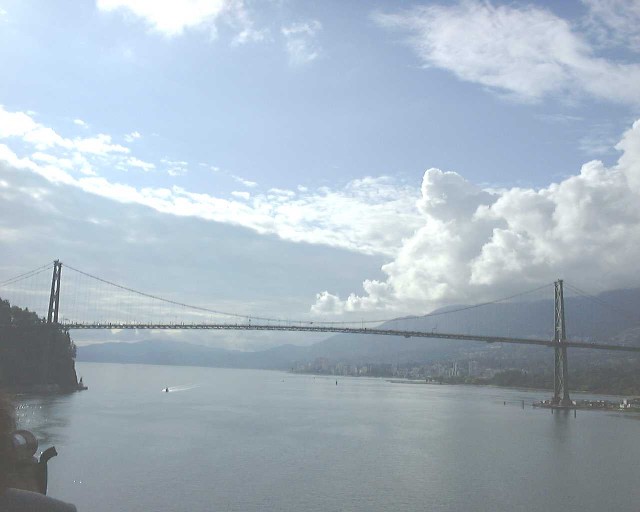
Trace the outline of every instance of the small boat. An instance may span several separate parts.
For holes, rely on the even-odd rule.
[[[89,388],[83,383],[83,379],[81,376],[78,382],[76,389],[79,391],[83,390],[87,390]]]
[[[169,392],[169,388],[167,386],[164,390],[164,392],[168,392],[167,393]]]

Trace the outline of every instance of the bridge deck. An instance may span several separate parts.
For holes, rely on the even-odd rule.
[[[399,336],[407,338],[418,338],[441,339],[465,341],[477,341],[489,343],[504,343],[530,345],[537,345],[551,347],[557,345],[553,340],[509,337],[469,335],[457,333],[446,333],[370,328],[361,328],[309,325],[290,325],[282,324],[278,325],[250,324],[165,324],[143,323],[61,323],[62,327],[67,330],[91,330],[95,329],[112,330],[136,330],[140,329],[149,330],[227,330],[308,332],[362,334],[390,336]],[[636,347],[579,341],[566,341],[563,345],[567,347],[636,352],[640,352],[640,347]]]

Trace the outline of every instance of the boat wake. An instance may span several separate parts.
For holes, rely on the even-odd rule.
[[[200,385],[198,384],[189,384],[187,385],[183,385],[168,387],[162,389],[163,392],[175,392],[186,391],[194,389],[200,387]]]

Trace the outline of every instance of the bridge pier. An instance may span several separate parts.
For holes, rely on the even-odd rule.
[[[571,406],[572,402],[569,395],[568,378],[568,369],[565,321],[565,315],[563,291],[563,281],[559,280],[555,282],[554,319],[554,392],[552,400],[552,404],[562,406]]]

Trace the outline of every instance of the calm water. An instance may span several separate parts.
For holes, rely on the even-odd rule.
[[[382,380],[345,378],[336,379],[271,372],[217,369],[80,363],[77,368],[91,389],[68,396],[29,399],[19,411],[22,426],[33,430],[41,440],[41,447],[55,444],[60,455],[50,462],[50,495],[75,503],[81,511],[383,511],[396,510],[461,511],[638,511],[640,500],[640,422],[637,417],[595,412],[551,415],[550,411],[521,407],[519,400],[534,401],[541,394],[489,388],[394,384]],[[173,392],[161,392],[168,385]]]

